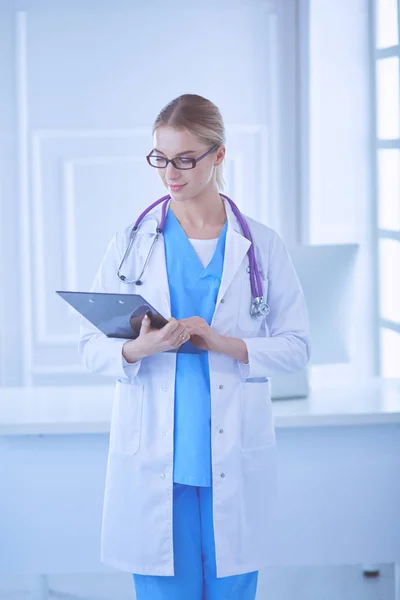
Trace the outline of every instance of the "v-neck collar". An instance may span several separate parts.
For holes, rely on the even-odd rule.
[[[208,265],[204,266],[201,261],[191,242],[175,214],[169,209],[167,213],[166,226],[168,226],[168,220],[170,220],[170,226],[172,225],[178,233],[182,239],[186,241],[187,251],[192,254],[192,259],[195,260],[198,266],[198,277],[205,277],[210,271],[213,272],[214,264],[218,257],[221,244],[224,243],[228,223],[227,219],[218,237],[217,244],[212,257]]]

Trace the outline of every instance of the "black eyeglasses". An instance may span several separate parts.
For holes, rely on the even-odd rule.
[[[157,168],[166,168],[169,162],[173,164],[174,168],[181,170],[187,170],[195,168],[198,162],[205,157],[216,150],[220,146],[215,145],[201,156],[197,158],[191,158],[182,156],[171,159],[154,154],[151,153],[145,157],[150,166]]]

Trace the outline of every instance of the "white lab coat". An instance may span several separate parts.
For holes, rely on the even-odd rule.
[[[253,237],[259,267],[262,272],[264,291],[271,309],[267,319],[253,319],[249,313],[251,298],[247,252],[249,245],[228,203],[224,200],[228,219],[225,256],[222,278],[212,325],[221,335],[242,338],[248,347],[249,362],[248,366],[223,354],[209,352],[211,400],[213,515],[216,552],[217,578],[254,571],[274,562],[276,543],[277,475],[276,445],[268,377],[302,370],[308,362],[310,353],[308,316],[303,293],[284,243],[273,230],[247,217]],[[82,318],[79,346],[80,354],[87,370],[116,378],[109,446],[102,528],[101,559],[105,564],[130,573],[174,576],[173,545],[173,484],[174,392],[176,353],[160,353],[129,366],[121,355],[125,340],[108,338]],[[117,270],[128,243],[131,225],[111,241],[92,288],[100,292],[139,293],[167,318],[171,317],[163,238],[156,243],[141,286],[123,284],[117,276]],[[122,272],[131,280],[140,273],[161,216],[159,205],[148,214],[139,231],[133,248]]]

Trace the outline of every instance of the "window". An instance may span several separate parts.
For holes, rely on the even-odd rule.
[[[380,361],[380,374],[384,377],[400,377],[400,43],[400,0],[373,0],[374,8],[375,41],[376,127],[377,217],[378,287]]]
[[[399,169],[400,159],[400,150],[395,148],[390,149],[380,149],[378,155],[378,225],[381,230],[395,230],[400,231],[400,173]]]
[[[378,119],[377,126],[377,131],[379,139],[389,139],[398,138],[400,134],[399,129],[399,57],[395,56],[390,57],[377,60],[377,115]]]
[[[376,48],[385,48],[397,45],[399,44],[398,14],[399,13],[398,6],[398,0],[376,0]]]

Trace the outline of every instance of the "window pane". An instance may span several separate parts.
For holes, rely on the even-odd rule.
[[[396,378],[400,377],[400,334],[392,330],[381,328],[381,334],[380,338],[381,348],[381,377]]]
[[[400,137],[399,118],[400,107],[399,60],[398,56],[377,60],[377,103],[378,125],[377,129],[378,137],[382,139],[391,139]]]
[[[383,150],[379,150],[378,159],[378,212],[379,228],[391,230],[400,230],[400,150],[394,149]]]
[[[393,46],[399,43],[398,21],[397,8],[397,0],[376,0],[376,37],[377,41],[376,44],[378,48]]]
[[[400,242],[395,240],[387,239],[381,239],[379,243],[379,260],[380,282],[380,313],[383,318],[400,323]]]

